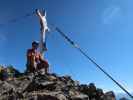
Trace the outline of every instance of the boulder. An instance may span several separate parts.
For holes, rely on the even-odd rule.
[[[113,91],[108,91],[110,92],[106,92],[104,98],[104,100],[116,100],[115,97],[115,95]]]

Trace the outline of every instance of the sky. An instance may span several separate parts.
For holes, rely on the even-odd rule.
[[[21,71],[23,71],[27,68],[25,67],[26,61],[26,50],[31,48],[31,44],[33,40],[39,40],[40,32],[40,28],[38,19],[36,15],[24,18],[20,20],[15,23],[7,23],[10,19],[18,18],[28,13],[31,13],[37,9],[45,8],[47,12],[47,18],[48,24],[51,29],[51,31],[48,35],[47,43],[48,51],[46,52],[45,59],[47,59],[50,65],[50,71],[56,73],[60,75],[71,75],[73,79],[78,80],[82,83],[88,84],[93,82],[100,88],[102,88],[106,91],[112,90],[115,92],[123,92],[120,88],[115,85],[112,81],[101,72],[89,61],[63,39],[50,25],[51,23],[59,27],[70,37],[79,44],[81,48],[110,74],[126,88],[131,92],[133,91],[133,81],[132,77],[133,73],[133,44],[132,46],[133,40],[133,18],[132,6],[133,0],[0,0],[0,24],[6,24],[4,25],[0,25],[0,64],[5,65],[12,65]]]

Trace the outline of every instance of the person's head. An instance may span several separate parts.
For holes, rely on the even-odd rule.
[[[36,50],[37,48],[38,50],[39,45],[40,44],[36,41],[33,41],[32,44],[32,49]]]

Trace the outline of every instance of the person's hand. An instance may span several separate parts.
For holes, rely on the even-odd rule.
[[[38,16],[40,12],[39,9],[36,9],[36,13]]]

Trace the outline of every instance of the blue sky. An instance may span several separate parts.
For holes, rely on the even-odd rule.
[[[45,8],[47,11],[47,17],[48,23],[52,23],[59,27],[78,43],[85,52],[91,57],[107,71],[117,80],[120,82],[131,92],[133,88],[133,81],[132,77],[133,67],[133,33],[133,19],[133,15],[132,11],[133,7],[132,5],[133,1],[129,0],[18,0],[0,0],[0,24],[5,23],[9,20],[18,17],[22,16],[26,13],[33,12],[37,8]],[[87,83],[94,82],[97,86],[106,90],[113,90],[116,92],[122,92],[119,88],[92,64],[85,58],[76,50],[71,46],[67,43],[64,40],[57,32],[53,31],[48,35],[48,51],[46,54],[46,58],[49,62],[51,66],[51,72],[63,75],[70,74],[74,79],[78,80],[82,83]],[[6,26],[0,26],[0,64],[12,64],[18,69],[22,71],[25,69],[26,57],[26,50],[31,47],[31,42],[34,40],[39,40],[39,25],[38,18],[34,15],[16,23],[10,24],[6,24]]]

